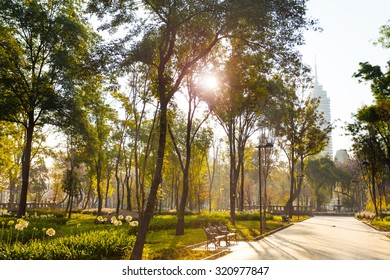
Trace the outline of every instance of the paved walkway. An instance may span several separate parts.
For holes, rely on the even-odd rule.
[[[352,217],[342,217],[318,216],[296,224],[275,233],[258,241],[250,242],[239,242],[239,244],[231,247],[231,252],[218,260],[257,260],[261,259],[268,260],[358,260],[390,260],[390,238],[387,237],[390,233],[380,232],[361,222]]]

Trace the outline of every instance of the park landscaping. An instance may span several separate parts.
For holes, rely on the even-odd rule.
[[[355,215],[356,218],[378,230],[383,231],[390,232],[390,214],[388,213],[386,214],[382,214],[382,216],[375,216],[375,213],[371,212],[363,212]],[[390,234],[389,237],[390,239]]]
[[[43,210],[27,212],[26,216],[21,219],[1,208],[0,219],[0,259],[17,260],[33,259],[46,260],[54,259],[65,260],[129,259],[136,237],[138,224],[131,216],[113,216],[108,215],[98,216],[88,213],[73,213],[70,219],[66,218],[65,212]],[[181,236],[175,236],[175,230],[177,219],[176,215],[170,214],[157,215],[152,219],[146,241],[144,253],[144,259],[154,260],[159,259],[176,259],[181,260],[190,259],[194,260],[206,258],[216,253],[215,250],[205,250],[206,236],[202,227],[209,224],[225,223],[230,228],[236,230],[239,240],[252,240],[259,235],[259,214],[254,212],[238,212],[236,225],[232,225],[229,221],[229,212],[206,212],[198,215],[189,213],[185,218],[185,234]],[[268,214],[265,232],[266,233],[287,225],[280,216]]]

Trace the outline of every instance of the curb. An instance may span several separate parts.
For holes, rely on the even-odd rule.
[[[261,235],[256,237],[251,240],[253,241],[257,241],[262,239],[272,234],[282,230],[289,227],[293,225],[295,223],[291,223],[287,224],[287,225],[276,229]]]
[[[262,239],[272,234],[282,230],[289,227],[293,225],[295,223],[291,223],[287,225],[276,229],[259,236],[256,237],[249,241],[249,242],[253,241],[257,241]],[[218,252],[217,253],[202,259],[200,260],[214,260],[222,255],[226,254],[226,252],[230,251],[230,248],[226,249],[222,249],[224,250]],[[239,242],[247,242],[242,240]]]

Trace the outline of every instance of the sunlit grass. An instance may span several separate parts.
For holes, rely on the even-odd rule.
[[[34,255],[34,258],[61,258],[78,259],[76,258],[88,259],[88,254],[91,254],[90,258],[128,259],[135,239],[135,231],[130,231],[127,224],[117,227],[109,223],[102,224],[96,223],[96,216],[92,214],[73,213],[71,219],[67,219],[65,215],[57,212],[55,216],[43,219],[39,218],[32,219],[29,227],[23,232],[24,244],[18,242],[14,244],[10,241],[6,248],[0,245],[0,252],[3,258],[7,259],[7,250],[13,254],[8,257],[15,259],[20,258],[28,258],[28,252]],[[222,223],[235,230],[239,240],[252,240],[260,234],[259,227],[259,213],[251,212],[243,212],[237,213],[237,220],[234,226],[230,223],[230,214],[225,211],[220,212],[205,212],[198,215],[185,215],[185,234],[181,236],[176,236],[175,231],[178,218],[174,215],[157,215],[152,219],[150,224],[143,255],[143,259],[180,260],[193,260],[202,259],[215,254],[216,250],[205,250],[206,235],[202,226]],[[268,232],[286,225],[281,217],[268,214],[266,227],[264,233]],[[96,240],[108,235],[114,235],[121,234],[121,242],[116,244],[108,240]],[[50,228],[55,229],[56,235],[49,238],[42,232],[41,228]],[[45,245],[50,240],[50,250],[46,253],[40,251]],[[37,227],[39,235],[33,232],[28,234],[28,231],[32,231],[32,226]],[[2,232],[4,236],[9,233],[9,228],[3,228]],[[103,257],[106,244],[109,255]],[[124,236],[131,237],[127,246]],[[7,222],[11,218],[2,218]],[[84,252],[77,252],[81,247]],[[67,249],[62,245],[67,244]],[[93,253],[95,249],[97,254]]]

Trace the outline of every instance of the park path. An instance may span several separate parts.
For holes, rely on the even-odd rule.
[[[376,230],[352,217],[316,216],[305,221],[298,223],[258,241],[248,242],[241,242],[237,245],[231,246],[231,252],[218,260],[258,260],[260,259],[269,260],[376,260],[380,259],[385,260],[390,260],[390,238],[387,237],[390,233],[382,232]]]

